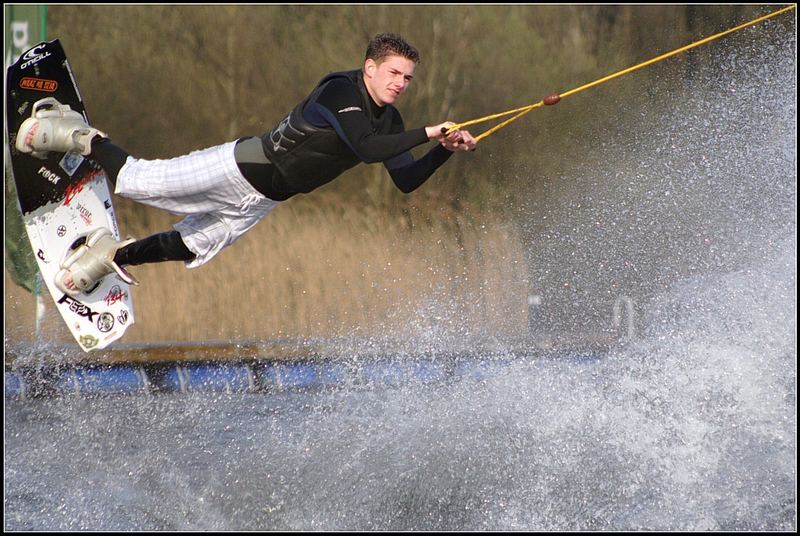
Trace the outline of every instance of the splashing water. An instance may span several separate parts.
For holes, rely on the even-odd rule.
[[[790,318],[794,289],[781,278],[785,257],[775,261],[776,272],[755,279],[747,272],[702,282],[702,296],[692,283],[669,294],[673,302],[663,304],[670,328],[660,329],[664,316],[655,317],[648,337],[595,362],[540,358],[516,361],[492,378],[442,384],[370,389],[347,388],[333,392],[262,395],[163,395],[152,397],[67,398],[30,401],[8,409],[13,431],[7,433],[6,506],[8,528],[60,530],[98,529],[141,530],[589,530],[731,530],[790,529],[795,525],[795,404],[793,344],[786,339],[786,326],[753,322],[751,331],[720,338],[703,327],[745,321],[738,304],[744,293],[771,300],[763,319]],[[693,303],[684,315],[674,311],[687,296]],[[718,300],[734,291],[734,302]]]
[[[24,530],[796,530],[796,183],[794,58],[794,41],[721,54],[713,67],[725,75],[692,81],[693,99],[664,109],[639,110],[643,130],[630,130],[627,145],[597,150],[615,165],[569,176],[579,184],[554,208],[535,207],[531,214],[548,216],[546,236],[532,225],[533,267],[541,289],[570,287],[564,299],[544,293],[545,303],[579,301],[586,317],[561,307],[544,314],[541,321],[553,330],[608,317],[608,297],[622,290],[636,299],[638,336],[600,359],[524,357],[510,362],[490,377],[392,387],[345,386],[331,391],[260,394],[206,394],[42,398],[6,406],[5,529]]]

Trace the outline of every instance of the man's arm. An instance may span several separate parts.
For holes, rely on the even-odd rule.
[[[438,144],[422,157],[415,161],[409,152],[404,153],[384,163],[395,185],[404,193],[410,193],[422,185],[440,166],[446,162],[453,152]]]

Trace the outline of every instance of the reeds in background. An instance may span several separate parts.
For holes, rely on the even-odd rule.
[[[155,342],[346,337],[386,337],[400,339],[512,335],[527,327],[527,271],[521,239],[513,225],[495,214],[465,207],[411,205],[405,208],[385,208],[363,203],[343,202],[335,192],[322,192],[283,203],[246,235],[207,264],[189,271],[182,263],[170,262],[132,267],[143,285],[133,289],[136,323],[125,335],[124,342]],[[34,338],[34,298],[6,279],[6,342]],[[139,238],[171,228],[177,218],[156,210],[131,212],[132,202],[117,199],[121,232]]]

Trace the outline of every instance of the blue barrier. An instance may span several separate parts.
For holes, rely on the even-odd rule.
[[[355,385],[393,387],[415,382],[428,383],[467,379],[481,381],[496,376],[518,361],[510,357],[488,359],[448,358],[417,360],[391,360],[362,363],[305,362],[197,363],[143,365],[139,366],[123,365],[95,367],[76,367],[45,378],[40,375],[34,381],[22,371],[5,370],[4,383],[5,399],[20,399],[41,394],[82,394],[86,395],[161,392],[226,392],[230,393],[269,392],[294,389],[327,388]],[[600,361],[604,356],[604,352],[590,352],[547,357],[544,361],[558,360],[565,363],[588,364]]]
[[[395,385],[399,385],[407,382],[408,375],[404,369],[399,363],[373,363],[365,365],[361,370],[361,378],[363,383],[370,384]]]
[[[320,363],[311,363],[297,362],[295,363],[271,363],[261,364],[256,375],[260,377],[260,386],[267,390],[295,389],[317,387],[333,387],[347,382],[348,376],[346,369],[343,365],[324,362]]]
[[[249,367],[245,365],[213,364],[193,364],[189,365],[177,365],[170,367],[157,386],[161,389],[181,392],[198,391],[235,392],[249,392],[255,389],[253,377]]]
[[[411,364],[412,375],[414,379],[423,382],[435,382],[444,381],[448,376],[448,368],[442,363],[431,361],[418,361]]]
[[[5,399],[24,398],[26,392],[25,383],[21,375],[7,370],[4,375],[4,387]]]
[[[509,360],[491,360],[487,361],[463,361],[456,364],[454,372],[456,376],[469,378],[475,380],[484,380],[495,376],[507,367],[512,362]]]
[[[55,390],[62,393],[87,394],[101,394],[124,393],[146,392],[148,388],[148,382],[142,370],[125,366],[90,368],[74,368],[63,373],[54,381]]]

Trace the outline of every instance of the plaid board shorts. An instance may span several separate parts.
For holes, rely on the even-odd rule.
[[[268,214],[279,202],[270,200],[253,188],[240,172],[234,157],[235,141],[166,160],[146,160],[129,157],[119,172],[115,189],[117,195],[179,215],[187,216],[174,226],[189,250],[196,254],[195,260],[185,262],[188,268],[194,268],[207,262],[224,248],[230,245]]]

